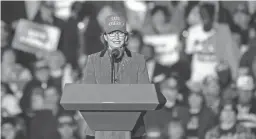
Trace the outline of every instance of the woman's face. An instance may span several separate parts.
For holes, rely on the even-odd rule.
[[[124,46],[126,38],[127,38],[126,34],[120,31],[114,31],[112,32],[105,35],[104,34],[104,38],[108,43],[110,49],[120,48]]]
[[[166,86],[164,85],[161,86],[161,90],[166,99],[171,102],[175,102],[177,100],[178,94],[179,93],[177,87],[177,80],[176,80],[172,78],[169,79],[162,84],[167,84]]]
[[[62,65],[63,67],[64,62],[63,58],[61,56],[57,55],[50,56],[50,59],[48,60],[49,66],[50,69],[53,70],[57,70],[61,69]]]
[[[168,130],[168,134],[171,139],[181,139],[183,135],[183,129],[181,125],[181,124],[172,123],[171,125],[170,123]]]
[[[133,37],[129,39],[128,49],[134,52],[139,52],[140,42],[138,38],[137,37]]]
[[[199,7],[194,7],[190,12],[187,18],[187,22],[189,26],[192,26],[201,22],[200,14],[199,10],[200,12]]]
[[[189,105],[191,108],[201,108],[202,107],[202,103],[203,99],[202,96],[198,95],[199,94],[192,93],[189,97],[188,99]]]
[[[232,105],[228,105],[230,104],[226,105],[225,105],[220,114],[220,120],[221,122],[230,123],[234,123],[236,119],[236,114],[234,110],[232,109]]]
[[[45,82],[48,81],[49,77],[49,69],[43,68],[45,69],[36,69],[36,72],[35,70],[36,73],[35,72],[36,77],[39,81]]]
[[[160,26],[164,24],[166,20],[165,17],[165,15],[163,11],[158,11],[153,15],[152,20],[154,25],[156,26]]]
[[[167,28],[166,19],[165,15],[163,11],[158,11],[153,15],[152,19],[153,25],[158,32],[161,33],[165,33],[167,32],[169,28]]]

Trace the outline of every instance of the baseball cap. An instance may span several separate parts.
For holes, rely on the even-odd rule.
[[[106,17],[104,28],[105,32],[108,33],[115,31],[120,31],[125,33],[127,32],[126,29],[126,21],[124,17],[120,15],[116,15],[118,14],[114,15],[111,15]]]

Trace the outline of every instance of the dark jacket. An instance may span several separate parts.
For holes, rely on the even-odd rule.
[[[210,129],[216,125],[217,123],[217,116],[212,112],[214,111],[210,111],[212,110],[205,106],[201,109],[201,110],[198,116],[199,122],[198,135],[199,139],[204,139],[205,135],[209,129]],[[181,120],[184,126],[186,127],[191,117],[191,115],[189,111],[189,109],[187,109],[187,113],[183,113],[186,115],[182,117],[181,116]]]
[[[30,125],[30,129],[29,138],[32,139],[55,139],[58,133],[57,130],[57,120],[55,116],[53,116],[52,112],[49,110],[40,110],[42,111],[37,111],[31,121]]]

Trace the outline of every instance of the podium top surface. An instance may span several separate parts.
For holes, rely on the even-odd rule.
[[[64,91],[62,95],[61,101],[61,105],[67,110],[74,110],[95,111],[135,111],[154,110],[159,104],[157,95],[154,84],[65,84]]]

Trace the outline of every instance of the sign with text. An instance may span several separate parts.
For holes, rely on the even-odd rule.
[[[12,42],[12,46],[16,49],[27,52],[31,53],[35,53],[38,51],[44,51],[49,52],[54,51],[57,49],[60,37],[60,29],[54,26],[43,24],[34,23],[34,22],[23,19],[21,19],[18,24],[16,29],[14,38]]]
[[[160,61],[162,65],[169,65],[169,66],[174,64],[179,60],[180,56],[181,44],[180,46],[179,40],[179,36],[176,34],[167,34],[163,35],[154,35],[144,36],[143,41],[148,45],[152,45],[154,48],[156,55],[159,59],[159,63]]]

